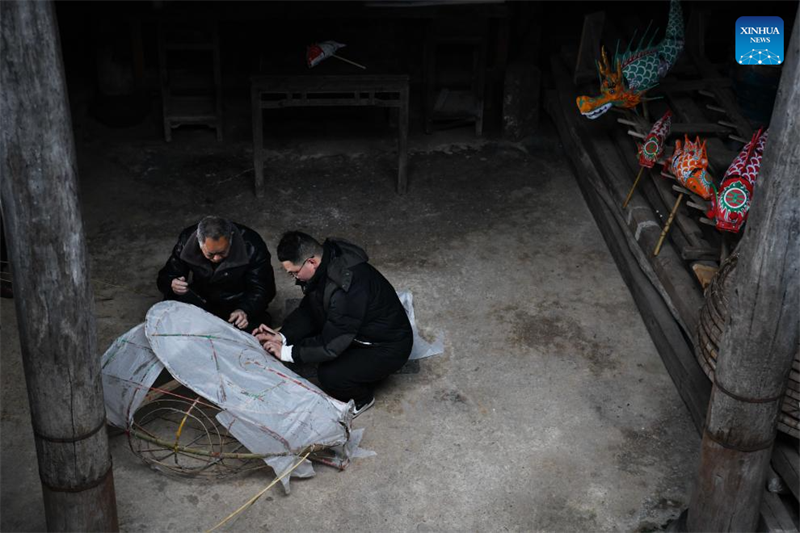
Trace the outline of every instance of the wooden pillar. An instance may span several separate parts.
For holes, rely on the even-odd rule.
[[[263,134],[263,115],[264,111],[261,104],[261,93],[256,84],[251,81],[251,106],[253,133],[254,184],[255,196],[260,199],[264,193],[264,157]]]
[[[800,307],[800,152],[800,39],[800,17],[796,17],[770,126],[770,133],[737,268],[735,289],[730,300],[730,315],[722,342],[713,391],[702,441],[700,470],[688,513],[687,526],[690,531],[756,531],[765,478],[775,437],[778,413],[800,337],[797,312]]]
[[[398,171],[397,194],[405,194],[407,190],[407,173],[408,151],[409,108],[409,95],[408,82],[406,81],[403,88],[400,92],[399,98],[400,102],[400,106],[398,110]]]
[[[2,172],[0,200],[8,242],[22,352],[48,530],[55,531],[118,531],[111,459],[106,431],[99,354],[97,350],[93,298],[89,277],[85,239],[78,200],[75,150],[54,6],[50,2],[0,1],[0,29],[3,49],[0,58],[0,156]]]

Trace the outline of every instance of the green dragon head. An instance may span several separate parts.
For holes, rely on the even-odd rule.
[[[597,64],[601,93],[598,97],[582,96],[577,97],[576,102],[581,113],[588,118],[595,119],[609,110],[612,106],[624,108],[633,108],[640,103],[642,94],[629,89],[626,86],[620,59],[615,58],[615,68],[611,67],[604,47],[601,52],[601,62]]]

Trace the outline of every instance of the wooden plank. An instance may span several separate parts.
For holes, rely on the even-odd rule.
[[[681,249],[681,255],[683,259],[688,261],[709,260],[715,261],[719,259],[720,253],[719,249],[708,247],[710,248],[702,247],[689,247]]]
[[[694,387],[679,361],[694,358],[693,353],[677,323],[661,297],[641,269],[625,243],[625,238],[610,209],[600,198],[590,181],[599,181],[591,162],[585,154],[580,154],[575,144],[565,142],[568,134],[562,118],[558,118],[560,104],[552,103],[555,97],[551,91],[547,98],[547,108],[558,128],[583,196],[593,216],[642,317],[644,323],[658,352],[690,414],[699,434],[704,424],[705,413],[710,395],[710,382],[706,377],[704,386]]]
[[[654,270],[658,275],[664,290],[669,293],[679,316],[678,320],[686,327],[695,324],[702,302],[702,295],[697,284],[686,269],[679,255],[672,246],[665,246],[657,257],[651,257],[660,236],[662,223],[647,202],[634,196],[629,204],[626,216],[628,226],[634,234],[641,247],[645,251]],[[590,138],[584,136],[585,149],[608,185],[612,197],[621,205],[629,189],[635,174],[620,158],[613,141],[606,130]],[[565,97],[561,103],[569,105],[569,99]],[[566,90],[562,79],[561,89]]]
[[[765,490],[762,501],[761,510],[761,515],[770,533],[797,533],[798,531],[791,516],[786,508],[779,495]]]
[[[632,234],[646,254],[652,269],[659,277],[660,286],[669,297],[678,321],[691,338],[694,334],[686,325],[695,325],[702,303],[702,295],[696,282],[684,266],[679,256],[669,243],[657,257],[651,257],[660,236],[661,228],[659,220],[645,201],[635,195],[629,204],[625,220]],[[630,187],[631,181],[631,171],[621,162],[613,142],[607,134],[606,128],[594,121],[588,121],[577,113],[570,115],[565,114],[582,143],[581,148],[590,158],[607,185],[611,199],[621,205]],[[553,73],[559,93],[560,101],[565,110],[573,111],[575,104],[575,89],[561,63],[554,59],[553,64]],[[592,128],[592,134],[587,133],[588,126]]]
[[[648,276],[642,269],[628,244],[630,236],[626,238],[627,226],[619,214],[615,215],[611,208],[616,209],[615,201],[602,192],[602,182],[594,163],[584,149],[587,142],[578,135],[575,122],[570,117],[582,120],[580,116],[574,117],[574,101],[563,106],[560,96],[568,100],[574,92],[574,86],[565,93],[560,85],[558,90],[548,92],[547,109],[556,124],[567,154],[573,167],[584,198],[589,207],[642,316],[643,320],[680,395],[686,405],[699,433],[703,426],[711,388],[710,382],[695,359],[693,351],[671,311]],[[564,67],[554,64],[554,70],[561,68],[564,73]]]

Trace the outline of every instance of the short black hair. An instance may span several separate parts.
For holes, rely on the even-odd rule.
[[[206,216],[198,223],[197,232],[198,243],[203,244],[208,237],[213,240],[217,240],[223,237],[230,239],[234,232],[234,227],[233,223],[226,219],[216,216]]]
[[[307,259],[313,256],[317,256],[321,257],[323,251],[322,246],[316,239],[305,233],[297,231],[290,231],[283,234],[277,248],[277,255],[280,262],[288,261],[295,265],[299,265]]]

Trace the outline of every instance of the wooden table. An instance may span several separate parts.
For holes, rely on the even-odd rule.
[[[251,77],[251,95],[254,150],[255,188],[257,197],[263,193],[264,181],[263,110],[296,107],[363,106],[398,108],[398,168],[397,193],[404,194],[407,187],[407,166],[409,94],[407,75],[261,75]]]

